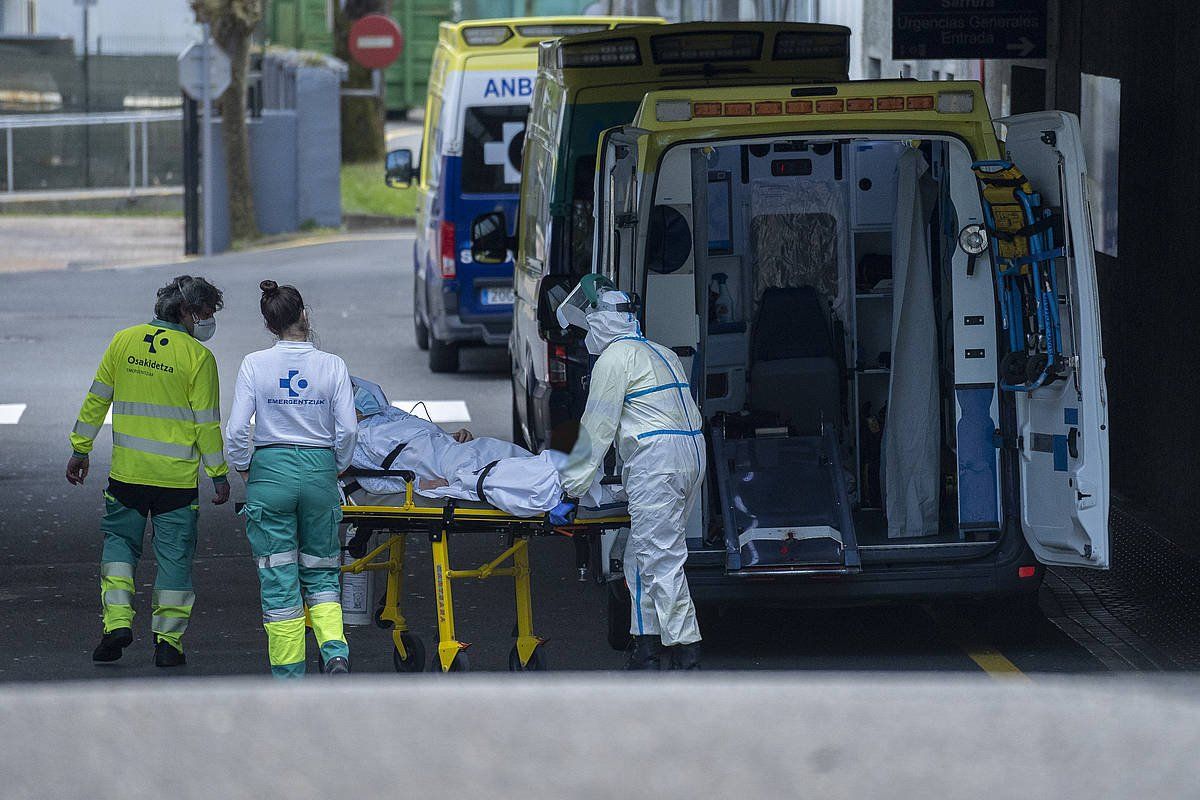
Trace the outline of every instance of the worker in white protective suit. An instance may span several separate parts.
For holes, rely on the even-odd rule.
[[[558,308],[559,324],[587,328],[586,345],[589,353],[598,356],[591,373],[589,393],[578,440],[562,476],[564,489],[569,497],[580,497],[587,491],[615,438],[623,466],[622,478],[631,519],[630,534],[624,556],[624,575],[632,597],[631,632],[635,638],[627,669],[660,669],[661,647],[669,648],[671,669],[698,669],[700,633],[684,570],[687,554],[685,528],[704,481],[706,461],[701,415],[691,395],[682,364],[672,350],[647,340],[641,333],[631,298],[599,275],[587,275]]]

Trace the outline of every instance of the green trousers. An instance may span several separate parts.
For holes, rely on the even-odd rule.
[[[282,678],[303,676],[305,669],[305,607],[325,663],[335,656],[349,657],[343,630],[340,597],[340,540],[338,531],[341,515],[334,456],[331,450],[293,447],[258,448],[251,462],[244,510],[247,533],[260,578],[262,608],[272,674]]]
[[[153,611],[151,628],[156,641],[165,640],[182,652],[181,638],[187,627],[195,599],[191,574],[197,539],[198,505],[193,504],[165,513],[151,514],[154,553],[158,564],[152,599]],[[135,568],[142,554],[147,517],[137,510],[123,505],[106,491],[105,496],[106,512],[101,525],[104,536],[101,560],[101,598],[104,633],[123,627],[132,627]]]

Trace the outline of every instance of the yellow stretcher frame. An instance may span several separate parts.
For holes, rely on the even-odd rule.
[[[419,640],[411,633],[402,610],[404,570],[407,535],[424,534],[430,537],[438,624],[437,664],[442,672],[469,671],[469,662],[464,652],[470,646],[456,637],[452,584],[455,580],[511,577],[514,582],[516,613],[516,643],[510,657],[510,669],[517,671],[545,669],[537,649],[546,641],[533,633],[531,572],[527,548],[532,536],[559,533],[573,534],[627,526],[630,520],[626,514],[580,520],[571,526],[552,527],[544,514],[530,518],[518,517],[492,507],[482,508],[478,504],[462,505],[450,498],[440,506],[419,504],[411,482],[406,481],[404,505],[342,505],[343,522],[363,526],[375,531],[389,531],[391,535],[360,558],[341,567],[341,572],[355,574],[367,571],[387,572],[387,588],[379,622],[391,622],[397,670],[420,671],[424,665],[408,666],[423,650]],[[496,558],[474,569],[454,569],[450,562],[449,535],[460,532],[509,534],[509,545]],[[386,551],[387,559],[377,560]]]

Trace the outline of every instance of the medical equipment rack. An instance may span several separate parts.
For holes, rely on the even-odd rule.
[[[400,505],[354,505],[349,499],[359,490],[352,481],[343,487],[348,502],[342,506],[343,521],[368,532],[368,540],[377,533],[389,533],[387,539],[341,569],[343,573],[357,574],[366,571],[383,571],[388,576],[382,609],[376,613],[379,624],[392,623],[394,668],[401,672],[418,672],[424,668],[424,645],[410,630],[402,609],[402,596],[407,537],[411,535],[428,535],[431,544],[438,626],[437,658],[431,662],[431,671],[464,672],[471,668],[465,651],[469,644],[457,640],[452,585],[454,580],[510,577],[514,580],[516,612],[516,642],[508,658],[511,671],[539,671],[547,668],[538,648],[546,641],[533,633],[531,573],[528,552],[529,540],[535,536],[562,534],[579,535],[628,526],[628,515],[610,515],[579,518],[570,526],[551,526],[544,514],[530,518],[517,517],[484,503],[454,499],[432,500],[416,494],[411,474],[405,474],[404,502]],[[507,535],[507,547],[492,560],[474,569],[454,569],[451,565],[449,543],[451,534],[472,534],[491,533]],[[395,471],[353,470],[346,477],[370,477],[397,476]]]

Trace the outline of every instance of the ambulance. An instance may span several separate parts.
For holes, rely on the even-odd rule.
[[[483,265],[471,261],[466,229],[474,215],[491,210],[505,210],[514,217],[521,174],[521,155],[540,42],[565,35],[662,22],[659,18],[617,17],[535,17],[442,23],[431,68],[419,159],[407,148],[387,153],[386,178],[389,187],[408,188],[415,180],[418,192],[413,291],[415,336],[418,346],[428,352],[432,372],[457,371],[461,345],[501,345],[507,342],[512,316],[512,261]]]
[[[688,525],[688,579],[698,603],[856,604],[882,600],[972,597],[1029,608],[1047,564],[1105,569],[1110,560],[1108,416],[1086,173],[1077,117],[1052,110],[992,121],[978,83],[893,80],[648,92],[633,122],[602,133],[597,154],[593,269],[637,296],[643,333],[681,356],[704,416],[710,466],[703,499]],[[609,597],[613,644],[623,644],[628,614],[616,579]],[[622,542],[609,533],[601,566],[609,578],[619,578]],[[485,259],[498,245],[487,234],[496,220],[480,219],[475,251]]]

